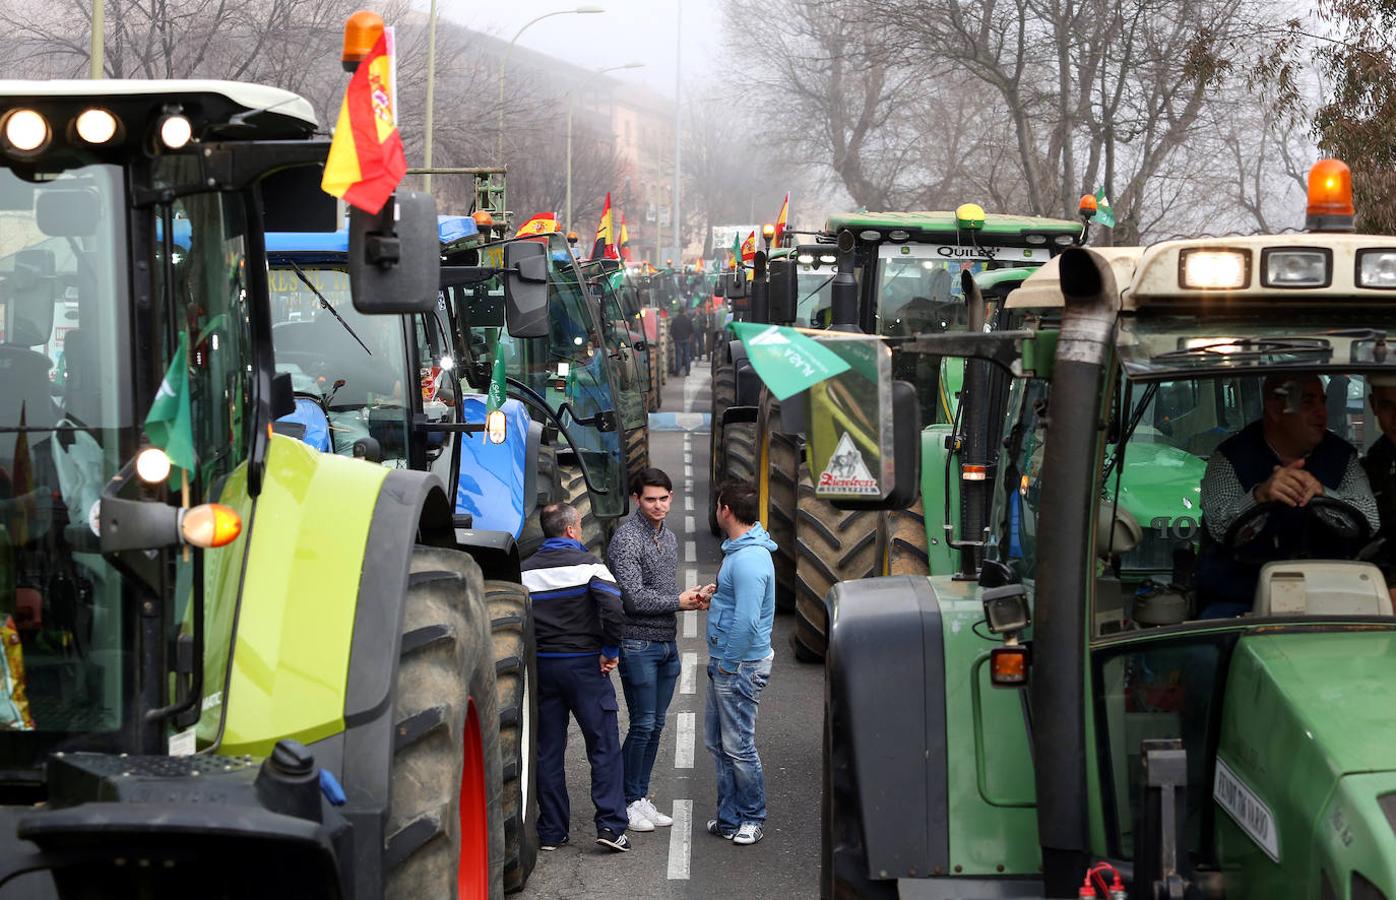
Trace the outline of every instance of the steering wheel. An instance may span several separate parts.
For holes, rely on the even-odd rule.
[[[1354,558],[1371,537],[1370,526],[1365,516],[1357,508],[1346,502],[1323,496],[1315,496],[1303,507],[1291,507],[1281,501],[1271,501],[1259,504],[1243,513],[1231,524],[1222,540],[1222,547],[1241,562],[1264,563],[1274,557],[1261,557],[1246,551],[1262,535],[1273,516],[1295,508],[1303,515],[1303,529],[1298,550],[1292,551],[1298,559],[1312,558],[1312,537],[1315,530],[1321,531],[1325,536],[1353,546]]]

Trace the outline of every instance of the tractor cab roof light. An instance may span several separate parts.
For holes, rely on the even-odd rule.
[[[1351,172],[1346,164],[1336,159],[1322,159],[1315,163],[1309,172],[1307,194],[1306,230],[1316,232],[1354,232],[1354,211]]]
[[[48,146],[51,136],[51,129],[45,117],[36,110],[22,108],[11,111],[4,120],[3,135],[6,148],[12,155],[28,158],[39,154]]]
[[[1356,286],[1363,288],[1383,290],[1396,290],[1396,248],[1358,251]]]
[[[83,141],[92,145],[104,144],[110,141],[117,135],[119,124],[114,114],[103,108],[93,107],[85,110],[77,116],[74,127],[78,137]]]
[[[1059,234],[1053,237],[1053,243],[1063,247],[1071,245],[1076,242],[1077,238],[1076,235],[1070,234]]]
[[[1195,290],[1239,290],[1248,287],[1250,282],[1250,251],[1243,249],[1221,249],[1191,248],[1180,251],[1179,274],[1180,288]]]
[[[1305,249],[1274,248],[1262,251],[1262,285],[1267,287],[1288,288],[1318,288],[1328,286],[1331,282],[1330,251],[1321,248]]]
[[[981,205],[973,203],[966,203],[956,207],[955,214],[958,228],[965,230],[983,230],[985,223],[985,211]]]
[[[1085,194],[1081,196],[1078,205],[1078,214],[1081,218],[1089,220],[1094,218],[1098,211],[1098,200],[1093,194]]]
[[[349,72],[354,72],[359,64],[373,49],[384,32],[385,25],[382,17],[375,13],[364,10],[359,10],[351,15],[346,21],[343,34],[342,57],[342,67]]]
[[[191,141],[193,136],[193,125],[187,117],[177,113],[164,116],[160,121],[158,127],[159,142],[167,149],[172,150],[180,150]]]
[[[1036,246],[1047,244],[1049,239],[1047,235],[1039,233],[1029,233],[1023,236],[1025,243]]]

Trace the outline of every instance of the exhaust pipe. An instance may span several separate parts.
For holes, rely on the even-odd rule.
[[[1038,820],[1046,896],[1076,898],[1081,876],[1089,864],[1085,734],[1085,624],[1095,518],[1095,441],[1100,429],[1100,398],[1106,382],[1119,303],[1114,276],[1108,262],[1090,250],[1070,247],[1060,255],[1061,286],[1066,302],[1051,380],[1042,473],[1041,509],[1052,511],[1052,528],[1042,530],[1038,539],[1033,654],[1036,660],[1029,688]]]

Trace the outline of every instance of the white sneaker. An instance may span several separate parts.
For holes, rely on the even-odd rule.
[[[654,823],[646,816],[645,800],[638,800],[628,805],[627,810],[629,822],[629,830],[637,832],[652,832],[655,828]]]
[[[667,827],[673,825],[673,818],[662,813],[655,807],[652,801],[647,798],[643,798],[636,803],[641,806],[641,810],[643,814],[654,826]]]
[[[741,845],[751,845],[761,840],[764,836],[761,824],[749,822],[744,822],[732,838],[734,844]]]

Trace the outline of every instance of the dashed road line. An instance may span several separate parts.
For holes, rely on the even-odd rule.
[[[686,480],[690,482],[693,476],[693,467],[691,462],[684,465],[684,475]]]
[[[684,651],[681,657],[681,672],[679,689],[681,694],[694,694],[696,689],[696,679],[697,653],[693,651]]]
[[[677,718],[675,762],[675,769],[694,769],[695,735],[696,714],[691,712],[680,712]]]
[[[684,498],[684,505],[685,511],[694,511],[694,499],[691,492],[686,492]]]
[[[689,610],[684,612],[683,621],[683,637],[687,639],[692,639],[697,637],[697,610]]]
[[[689,799],[673,801],[672,817],[674,821],[671,827],[667,873],[670,880],[689,880],[692,845],[693,801]]]
[[[696,543],[690,540],[685,543],[685,562],[696,562]]]
[[[695,533],[695,519],[691,516],[685,516],[685,533],[691,536]]]

